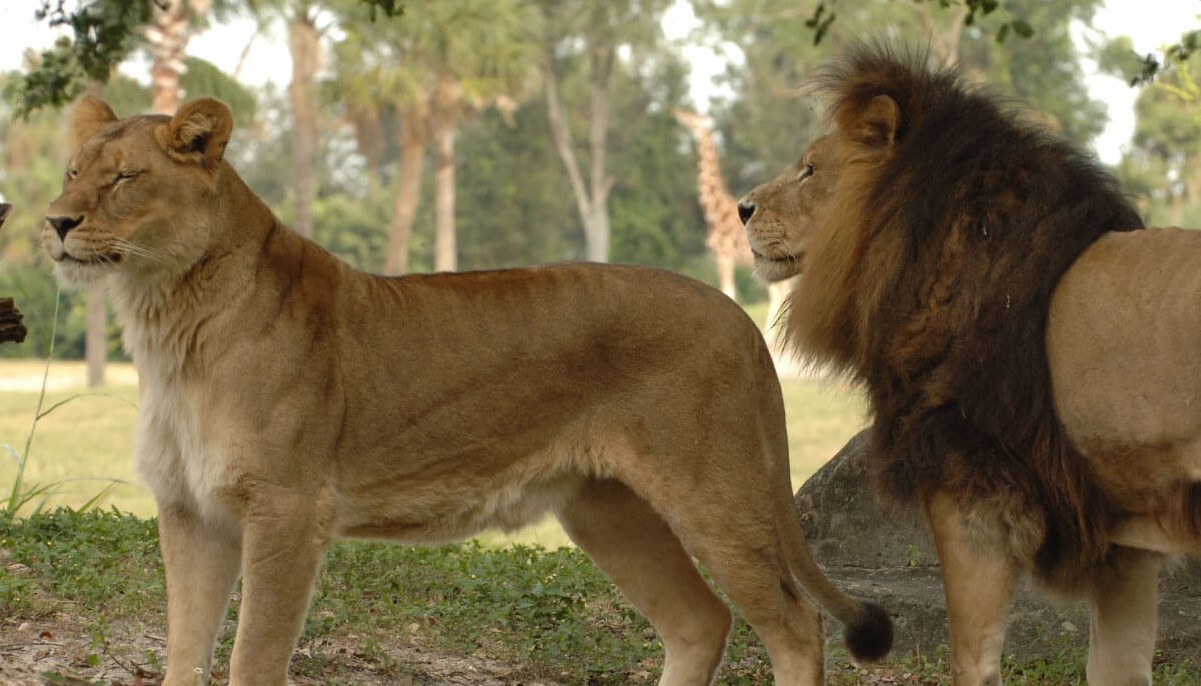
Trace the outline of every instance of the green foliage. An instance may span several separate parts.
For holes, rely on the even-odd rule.
[[[962,7],[965,11],[962,18],[963,25],[969,27],[976,26],[982,18],[987,17],[1003,6],[1001,0],[904,0],[916,3],[929,3],[945,10],[951,7]],[[815,6],[812,16],[805,20],[805,26],[813,32],[813,45],[819,45],[829,31],[837,16],[835,9],[840,4],[839,0],[822,0]],[[1026,40],[1035,34],[1035,27],[1018,12],[1017,17],[1001,23],[994,34],[997,42],[1004,42],[1011,32]]]
[[[82,92],[88,80],[103,82],[136,44],[136,31],[152,17],[153,0],[96,0],[81,3],[73,12],[66,11],[65,0],[43,0],[34,14],[39,21],[45,21],[52,27],[70,27],[74,39],[60,39],[51,50],[43,51],[30,70],[6,89],[4,94],[15,105],[17,116],[25,117],[35,110],[45,107],[59,108],[70,102]]]
[[[419,549],[378,543],[342,542],[329,548],[301,643],[313,648],[293,662],[293,671],[329,683],[361,683],[363,657],[374,663],[375,676],[398,682],[406,677],[405,667],[387,656],[399,637],[406,637],[424,652],[485,655],[514,666],[513,677],[525,681],[548,677],[565,684],[654,683],[663,660],[662,649],[650,627],[582,553],[574,549],[547,550],[527,547],[491,549],[474,544]],[[139,627],[162,625],[166,599],[155,522],[109,511],[56,511],[0,523],[0,563],[19,566],[20,571],[0,575],[0,614],[17,620],[61,613],[78,618],[93,640],[89,654],[101,661],[119,657],[113,638],[125,620]],[[949,684],[950,665],[945,645],[920,654],[894,656],[885,667],[861,669],[849,665],[836,630],[827,647],[828,681],[835,686],[874,682],[880,674],[889,674],[889,684]],[[1022,661],[1006,656],[1002,666],[1006,682],[1045,686],[1083,683],[1084,648],[1076,643],[1047,638],[1047,658]],[[760,641],[743,621],[734,627],[718,684],[748,686],[770,681],[769,662]],[[1166,686],[1192,686],[1201,674],[1197,663],[1181,660],[1158,665],[1153,681]],[[351,660],[346,652],[317,649],[354,636],[359,646]],[[218,651],[218,670],[227,658],[233,632],[226,627]],[[137,662],[154,666],[159,656],[138,654]],[[236,621],[237,605],[230,605],[229,617]]]
[[[126,616],[158,609],[163,600],[164,585],[157,548],[157,530],[155,520],[142,520],[111,510],[81,511],[58,509],[19,519],[0,519],[0,549],[4,549],[9,560],[27,566],[32,573],[20,583],[26,592],[36,588],[58,600],[88,608],[88,615]],[[13,616],[23,604],[27,613],[37,598],[32,594],[23,599],[5,598],[0,591],[0,615]]]
[[[1201,142],[1201,88],[1195,75],[1201,68],[1201,55],[1194,55],[1192,59],[1176,64],[1173,69],[1160,74],[1158,79],[1142,88],[1135,103],[1136,122],[1133,138],[1116,171],[1123,183],[1136,195],[1145,218],[1151,225],[1201,226],[1201,170],[1198,153]],[[1129,74],[1130,64],[1128,57],[1123,61],[1129,42],[1118,42],[1103,51],[1101,63],[1108,71],[1121,75]]]

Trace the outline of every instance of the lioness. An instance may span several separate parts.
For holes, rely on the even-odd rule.
[[[691,558],[699,560],[763,639],[780,684],[818,684],[823,672],[821,617],[806,594],[846,626],[851,653],[866,661],[884,656],[891,641],[891,621],[880,607],[847,597],[827,581],[812,560],[791,502],[784,409],[771,358],[754,324],[726,296],[692,280],[654,269],[578,264],[508,271],[385,278],[358,273],[282,225],[222,158],[233,127],[228,107],[210,98],[189,102],[176,115],[117,118],[106,104],[86,97],[76,109],[72,131],[78,148],[67,168],[62,195],[47,210],[42,243],[68,285],[106,279],[141,381],[136,465],[156,495],[168,594],[167,686],[189,685],[210,669],[214,641],[232,586],[241,572],[244,590],[230,669],[231,684],[283,684],[325,545],[339,537],[379,537],[421,544],[460,539],[492,525],[511,530],[549,510],[661,633],[667,654],[661,685],[710,684],[718,668],[732,618],[698,573]]]
[[[862,45],[827,67],[816,84],[829,103],[829,129],[810,145],[796,165],[743,197],[741,209],[760,275],[773,281],[805,271],[791,302],[787,333],[794,347],[863,383],[875,414],[866,460],[878,491],[891,500],[923,509],[935,538],[948,606],[954,684],[1001,684],[1000,664],[1008,612],[1016,585],[1024,576],[1061,595],[1085,599],[1092,611],[1087,677],[1091,684],[1150,684],[1155,643],[1157,576],[1165,554],[1201,552],[1201,232],[1147,228],[1110,174],[1072,146],[1023,122],[953,70],[930,67],[923,54]]]

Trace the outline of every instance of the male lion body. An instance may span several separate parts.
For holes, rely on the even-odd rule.
[[[787,334],[795,347],[861,381],[869,393],[875,419],[867,457],[875,486],[888,499],[923,508],[937,543],[948,605],[955,683],[997,685],[1006,618],[1015,585],[1025,573],[1054,592],[1088,599],[1092,613],[1088,678],[1094,684],[1149,684],[1156,623],[1156,580],[1163,553],[1201,553],[1201,362],[1196,355],[1201,338],[1201,234],[1146,229],[1109,174],[1070,146],[1021,123],[951,70],[929,70],[922,55],[899,56],[886,47],[860,48],[827,70],[817,86],[831,99],[830,132],[813,143],[796,166],[745,196],[741,209],[760,275],[771,281],[805,272],[790,305]]]
[[[662,684],[703,684],[712,681],[724,651],[730,613],[702,579],[689,556],[697,558],[765,641],[779,683],[818,683],[823,669],[820,618],[806,593],[847,626],[851,651],[869,659],[883,655],[892,636],[886,612],[838,592],[813,564],[791,503],[783,405],[769,353],[752,322],[722,294],[685,278],[652,269],[589,265],[387,279],[354,271],[280,224],[221,158],[231,130],[229,109],[212,99],[188,103],[176,116],[117,119],[105,104],[85,98],[75,114],[77,144],[60,197],[51,204],[42,241],[67,283],[106,278],[141,382],[136,464],[156,494],[168,593],[167,686],[189,685],[210,668],[214,641],[232,586],[241,573],[244,587],[229,675],[232,685],[283,684],[325,544],[343,535],[428,543],[462,538],[490,526],[517,527],[548,510],[657,628],[667,649]]]

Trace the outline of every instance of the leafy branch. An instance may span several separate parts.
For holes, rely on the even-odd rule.
[[[11,82],[5,89],[4,96],[14,107],[16,116],[26,120],[32,112],[45,107],[61,108],[79,96],[90,82],[107,83],[110,74],[140,43],[142,30],[151,20],[156,9],[163,9],[166,0],[80,0],[74,10],[67,9],[67,0],[41,0],[33,16],[53,28],[68,28],[71,35],[60,38],[51,49],[42,51],[34,59],[30,69]],[[380,13],[389,18],[403,14],[406,0],[359,0],[369,6],[372,20]]]
[[[1001,7],[1001,0],[909,0],[916,3],[928,3],[937,4],[940,8],[961,7],[967,9],[962,21],[965,26],[975,26],[978,18],[990,15]],[[819,45],[837,17],[835,10],[840,0],[821,0],[817,5],[811,18],[805,22],[807,27],[814,31],[814,45]],[[1024,39],[1031,38],[1035,32],[1034,27],[1024,19],[1016,18],[1004,23],[997,29],[996,40],[1001,43],[1012,33]]]

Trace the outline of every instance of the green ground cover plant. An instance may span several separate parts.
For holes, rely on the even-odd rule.
[[[292,671],[305,684],[403,683],[417,669],[397,647],[416,647],[425,653],[474,656],[509,664],[513,682],[544,680],[566,685],[654,683],[662,660],[662,649],[650,628],[583,554],[572,548],[549,550],[533,546],[486,547],[477,542],[433,548],[347,541],[330,548]],[[137,664],[148,679],[160,668],[161,652],[123,648],[116,636],[132,624],[138,631],[163,632],[165,597],[154,521],[109,510],[74,511],[62,509],[0,523],[0,568],[20,567],[22,574],[0,572],[0,616],[32,619],[69,615],[91,639],[80,665],[57,676],[82,684],[117,683],[88,677],[110,663]],[[847,661],[837,632],[831,632],[828,654],[829,683],[838,686],[858,684],[950,684],[945,648],[930,655],[897,655],[881,667],[860,670]],[[1005,660],[1005,684],[1058,685],[1083,684],[1084,647],[1065,644],[1048,659],[1023,663]],[[766,656],[750,628],[739,622],[734,629],[720,683],[733,686],[770,683]],[[1158,667],[1155,684],[1194,686],[1201,677],[1198,664],[1176,663]],[[228,659],[237,605],[231,605],[218,654],[219,664]]]

